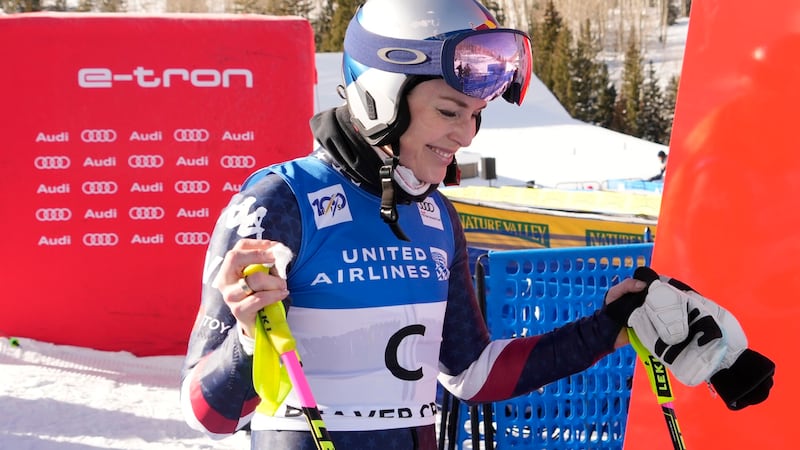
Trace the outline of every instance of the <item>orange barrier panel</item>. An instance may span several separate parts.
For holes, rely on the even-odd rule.
[[[4,42],[0,83],[3,88],[1,189],[0,217],[4,236],[0,333],[105,350],[126,350],[138,354],[183,354],[198,307],[205,250],[216,217],[247,175],[260,166],[308,153],[313,143],[308,124],[313,111],[314,55],[312,28],[306,19],[229,15],[35,14],[0,16],[0,34]]]
[[[800,310],[796,306],[800,292],[800,231],[797,226],[800,185],[800,159],[797,155],[797,109],[800,97],[800,5],[796,0],[775,0],[756,6],[742,0],[695,0],[692,5],[688,37],[656,242],[652,263],[657,270],[683,280],[736,315],[747,333],[752,348],[770,357],[776,364],[775,385],[767,402],[738,411],[730,411],[703,386],[688,388],[675,381],[677,415],[688,449],[785,449],[798,447],[793,409],[800,396],[800,390],[791,378],[798,363],[792,350],[793,334],[800,319]],[[672,449],[662,414],[648,386],[643,370],[637,367],[625,449]]]

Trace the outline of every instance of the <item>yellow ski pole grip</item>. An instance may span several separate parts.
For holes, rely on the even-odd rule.
[[[662,363],[653,356],[636,335],[632,328],[627,328],[628,337],[632,346],[645,367],[648,378],[650,383],[651,389],[657,398],[659,404],[663,404],[674,401],[674,397],[670,386],[669,377],[667,370]]]
[[[281,302],[276,302],[265,307],[259,314],[270,341],[280,355],[296,349],[296,342],[292,335],[286,320],[285,308]],[[243,274],[245,277],[258,272],[263,272],[269,274],[272,264],[251,264],[244,269]]]

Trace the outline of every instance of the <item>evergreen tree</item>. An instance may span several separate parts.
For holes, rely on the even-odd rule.
[[[482,3],[492,14],[500,25],[503,26],[506,22],[506,17],[505,12],[502,6],[497,1],[491,0],[487,0],[482,2]]]
[[[670,140],[672,131],[673,124],[680,77],[676,76],[672,76],[669,80],[664,93],[664,115],[667,125],[665,132],[666,138],[663,144],[668,144]]]
[[[624,97],[626,93],[620,91],[613,106],[613,109],[609,129],[623,133],[629,134],[626,113],[626,106],[627,102]]]
[[[596,61],[597,57],[597,52],[595,43],[591,33],[591,23],[588,19],[580,27],[579,35],[570,62],[570,90],[569,97],[571,101],[571,109],[568,110],[572,117],[587,122],[593,123],[599,103],[597,101],[600,93],[596,90],[595,81],[600,72],[599,65]]]
[[[314,30],[315,46],[317,52],[329,52],[328,44],[335,6],[335,2],[331,0],[326,0],[322,3],[320,12],[312,22],[312,26]]]
[[[40,0],[0,0],[0,9],[8,13],[34,12],[43,10],[43,8]]]
[[[631,27],[628,45],[624,58],[621,87],[615,110],[620,117],[617,118],[617,126],[622,127],[616,130],[633,136],[641,136],[638,127],[638,118],[640,106],[641,94],[641,88],[644,81],[641,56],[635,30]]]
[[[543,21],[534,28],[533,39],[533,71],[548,89],[552,89],[553,85],[552,72],[552,59],[562,27],[564,26],[563,21],[552,0],[548,0],[545,9]]]
[[[608,73],[608,67],[605,63],[597,62],[598,74],[594,81],[595,91],[597,94],[597,105],[595,109],[595,114],[591,121],[594,124],[605,128],[614,129],[612,124],[614,120],[614,105],[617,100],[617,90]]]
[[[311,0],[278,0],[273,3],[273,9],[270,14],[278,15],[297,16],[309,19],[311,10],[313,9],[313,4]]]
[[[125,0],[80,0],[77,7],[77,11],[82,12],[126,12],[127,6]]]
[[[359,0],[336,0],[333,13],[331,17],[331,22],[329,31],[327,36],[323,36],[320,46],[320,51],[329,52],[339,52],[343,50],[343,43],[347,27],[351,19],[362,2]]]
[[[572,37],[571,33],[568,27],[564,26],[559,34],[554,51],[551,57],[551,79],[552,85],[551,90],[555,96],[568,112],[573,109],[575,101],[571,94],[571,82],[570,67],[572,56],[572,51],[571,47]]]
[[[271,0],[233,0],[233,12],[241,14],[269,14],[271,9]]]
[[[648,64],[647,76],[641,90],[641,98],[637,120],[637,124],[638,136],[649,141],[659,143],[664,143],[666,139],[666,132],[668,127],[664,115],[664,97],[657,78],[654,66],[652,60]]]
[[[597,77],[594,81],[594,90],[598,95],[595,113],[590,122],[603,127],[611,129],[615,129],[613,125],[615,110],[615,105],[617,98],[617,93],[615,85],[610,79],[608,67],[605,63],[598,63],[599,72]]]
[[[100,12],[127,12],[127,4],[125,0],[100,0],[96,2],[96,3]]]

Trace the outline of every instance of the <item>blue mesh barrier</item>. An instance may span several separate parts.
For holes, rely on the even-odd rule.
[[[612,246],[562,248],[489,252],[486,282],[486,319],[492,338],[505,338],[540,334],[592,313],[599,308],[609,287],[632,275],[636,267],[650,264],[652,243]],[[556,449],[622,449],[636,355],[632,348],[626,347],[607,356],[587,370],[547,385],[535,392],[493,405],[494,438],[495,448]],[[468,407],[460,406],[458,448],[472,448]]]

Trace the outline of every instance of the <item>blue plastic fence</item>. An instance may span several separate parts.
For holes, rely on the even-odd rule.
[[[632,275],[636,267],[651,264],[652,243],[613,246],[564,248],[489,252],[486,282],[486,320],[493,339],[540,334],[592,313],[599,308],[609,287]],[[557,449],[604,449],[622,449],[636,355],[629,346],[615,352],[585,371],[550,384],[534,393],[493,404],[494,448]],[[471,448],[470,435],[471,429],[468,408],[462,405],[460,409],[458,448]]]

